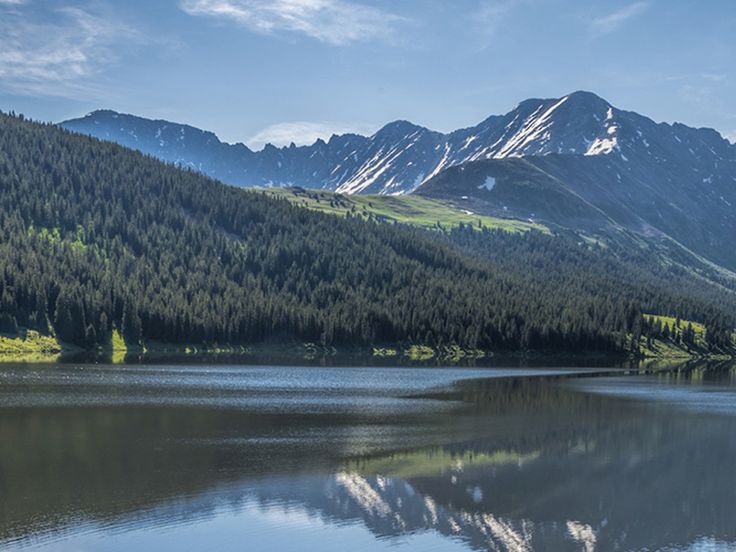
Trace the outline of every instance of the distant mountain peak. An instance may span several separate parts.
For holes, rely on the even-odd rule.
[[[570,99],[576,101],[586,102],[592,104],[600,104],[611,105],[608,101],[593,92],[585,90],[577,90],[570,93],[565,96]]]
[[[382,135],[399,135],[404,136],[411,133],[420,132],[433,132],[428,129],[406,120],[395,120],[385,125],[374,134],[374,136]]]
[[[108,116],[117,117],[121,114],[113,110],[109,109],[98,109],[90,112],[84,117],[92,118],[102,116]]]

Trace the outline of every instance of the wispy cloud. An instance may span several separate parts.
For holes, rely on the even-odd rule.
[[[504,17],[510,12],[524,3],[524,0],[484,0],[480,5],[478,9],[473,15],[474,18],[484,25],[492,27],[495,30],[502,22]]]
[[[340,45],[365,40],[387,38],[393,34],[395,25],[404,18],[382,10],[346,0],[182,0],[180,6],[187,13],[194,16],[207,16],[224,20],[228,20],[254,31],[268,34],[283,32],[299,33],[329,44]]]
[[[298,145],[308,145],[313,143],[319,138],[327,140],[334,134],[338,135],[347,133],[366,134],[372,133],[374,129],[371,125],[322,122],[296,121],[294,122],[284,122],[271,125],[263,129],[251,137],[247,141],[248,146],[255,149],[260,149],[266,144],[271,144],[277,146],[285,146],[293,142]]]
[[[473,11],[470,17],[474,30],[471,37],[479,46],[474,51],[481,51],[489,47],[494,36],[512,12],[526,2],[526,0],[484,0],[480,4],[477,10]]]
[[[733,130],[729,132],[724,132],[724,137],[729,140],[732,144],[736,144],[736,129]]]
[[[723,73],[703,72],[697,73],[687,73],[663,76],[663,81],[673,82],[694,81],[706,82],[716,84],[726,83],[729,79],[727,74]]]
[[[0,88],[16,93],[68,97],[77,97],[81,92],[89,91],[92,86],[87,79],[95,74],[116,58],[116,47],[120,42],[133,43],[139,38],[136,32],[80,7],[64,7],[54,10],[51,17],[41,17],[39,13],[24,8],[22,1],[0,0]]]
[[[591,32],[596,36],[600,36],[608,34],[615,31],[621,27],[624,23],[642,13],[649,8],[649,2],[642,1],[638,1],[625,6],[618,10],[603,16],[593,19],[591,26]]]

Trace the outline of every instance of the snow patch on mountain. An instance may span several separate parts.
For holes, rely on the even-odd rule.
[[[531,116],[525,123],[521,130],[511,137],[494,157],[498,158],[511,157],[521,157],[525,147],[533,142],[542,143],[549,141],[550,135],[547,131],[553,124],[551,117],[555,110],[556,110],[570,98],[565,96],[550,107],[539,117]],[[535,114],[544,107],[540,106]]]
[[[495,178],[491,176],[487,176],[484,181],[483,183],[478,186],[478,189],[485,189],[489,191],[493,190],[496,184],[496,180]]]
[[[615,136],[611,138],[596,138],[590,145],[585,153],[586,156],[609,154],[617,148],[617,140]]]

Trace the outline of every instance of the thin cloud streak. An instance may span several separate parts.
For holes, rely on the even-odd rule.
[[[474,28],[474,33],[477,37],[477,46],[473,49],[475,54],[489,48],[494,36],[510,14],[527,1],[525,0],[486,0],[481,3],[479,7],[472,15],[470,19]]]
[[[140,37],[133,31],[78,7],[64,7],[56,10],[58,17],[55,23],[41,23],[21,11],[3,11],[0,20],[0,88],[10,92],[40,96],[77,97],[80,93],[94,89],[87,79],[100,72],[104,66],[116,59],[114,48],[120,41],[130,44],[139,41]],[[9,4],[7,0],[1,0],[4,7]]]
[[[599,17],[593,20],[591,26],[591,32],[596,36],[602,36],[613,32],[619,29],[624,23],[647,10],[649,7],[649,2],[640,1],[635,2],[607,15]]]
[[[323,42],[338,46],[354,42],[376,39],[389,39],[393,33],[395,25],[405,19],[391,13],[372,7],[345,0],[182,0],[180,6],[183,11],[192,16],[203,16],[230,21],[256,32],[267,34],[282,32],[302,34]]]

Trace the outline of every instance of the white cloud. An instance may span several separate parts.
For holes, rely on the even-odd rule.
[[[466,38],[473,41],[479,46],[472,49],[476,51],[481,51],[489,47],[494,36],[514,10],[522,6],[527,0],[484,0],[480,5],[478,9],[470,14],[469,19],[474,31]],[[463,19],[463,24],[468,25],[467,21]]]
[[[618,10],[607,15],[596,18],[592,21],[591,30],[594,35],[601,36],[615,31],[628,20],[644,12],[649,6],[649,2],[639,1],[628,5]]]
[[[259,149],[268,143],[278,146],[285,146],[293,142],[298,145],[311,145],[319,138],[327,140],[334,134],[338,135],[347,133],[364,134],[371,134],[374,129],[369,125],[322,122],[296,121],[294,122],[284,122],[271,125],[261,130],[247,140],[247,145],[254,149]]]
[[[713,83],[725,83],[728,79],[728,75],[721,73],[709,73],[701,73],[700,76],[703,80],[709,81]]]
[[[257,32],[270,34],[282,31],[300,33],[321,41],[335,45],[340,45],[363,40],[387,38],[393,33],[395,24],[404,19],[403,18],[376,8],[345,0],[181,0],[180,7],[187,13],[194,16],[207,16],[231,21]]]
[[[53,18],[41,18],[39,14],[16,8],[21,5],[21,1],[0,0],[0,77],[0,88],[16,93],[36,95],[75,97],[92,89],[87,78],[96,74],[116,58],[116,50],[120,42],[135,43],[139,38],[136,32],[78,7],[62,7],[53,11]],[[9,6],[12,2],[13,8],[3,10],[3,6]]]
[[[478,10],[473,15],[476,20],[484,25],[493,27],[494,31],[499,26],[507,14],[522,4],[523,0],[487,0],[482,2]]]
[[[728,131],[723,133],[724,137],[729,140],[732,144],[736,144],[736,129],[733,130],[729,132]]]

